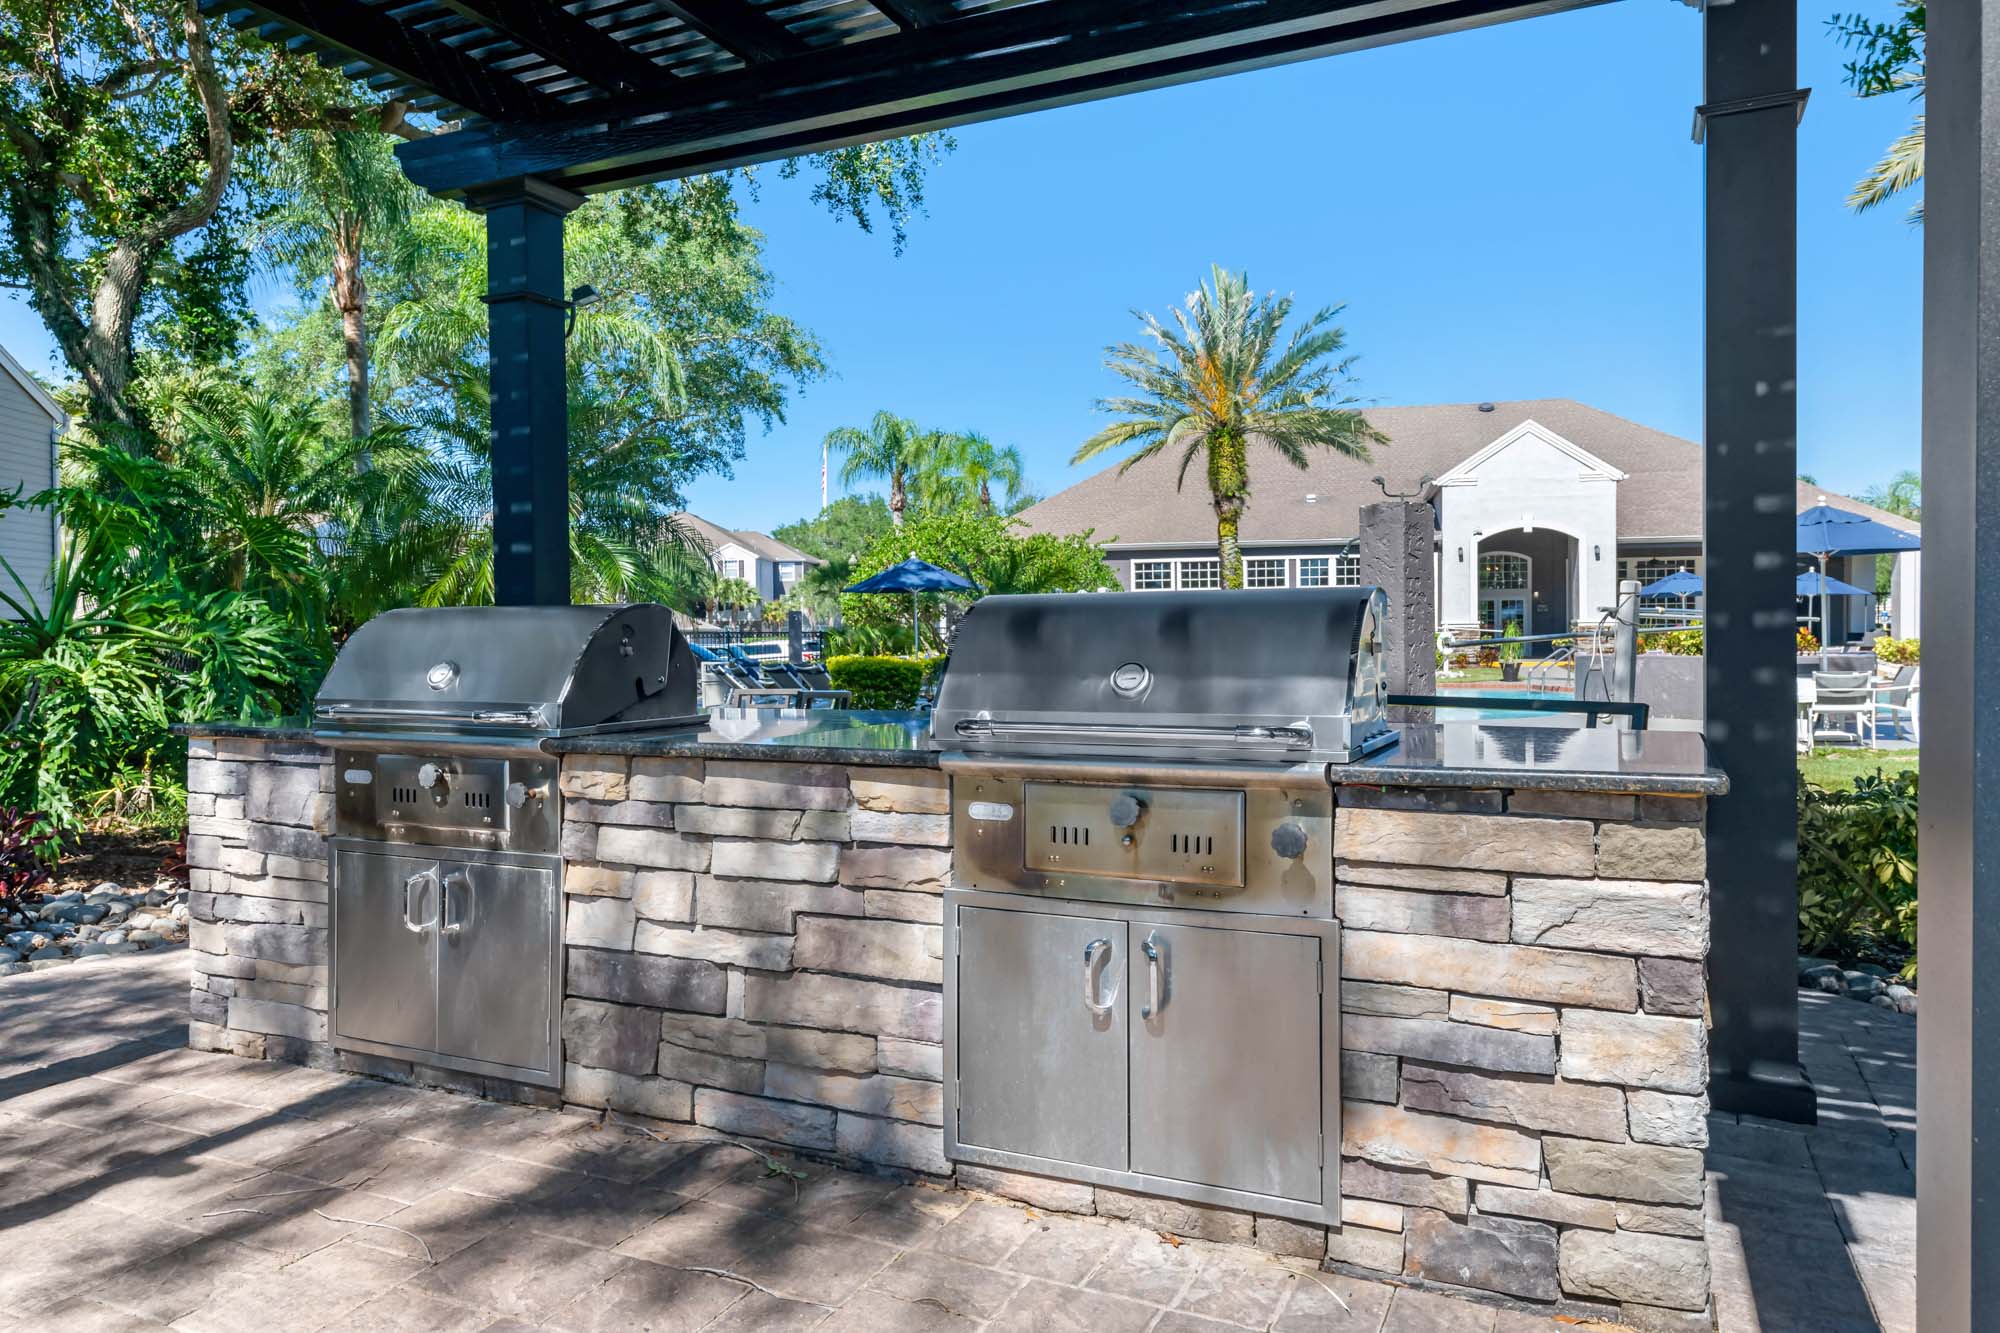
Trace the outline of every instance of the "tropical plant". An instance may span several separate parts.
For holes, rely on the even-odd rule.
[[[1857,53],[1844,67],[1844,81],[1862,98],[1905,92],[1919,104],[1925,93],[1926,0],[1898,0],[1899,13],[1889,21],[1874,20],[1858,13],[1835,15],[1827,25],[1845,48]],[[1879,161],[1856,183],[1846,202],[1857,211],[1864,211],[1914,188],[1923,179],[1925,164],[1925,117],[1919,111],[1910,128],[1893,140]],[[1921,201],[1912,208],[1909,220],[1919,224],[1924,217]]]
[[[250,593],[206,586],[200,558],[176,532],[181,516],[161,463],[104,449],[95,466],[112,483],[61,487],[37,499],[56,508],[63,518],[63,540],[42,591],[2,558],[0,600],[12,617],[0,622],[0,704],[10,718],[0,750],[0,803],[38,808],[58,827],[75,827],[86,815],[92,795],[135,766],[175,770],[184,751],[168,729],[176,721],[266,719],[296,710],[324,667],[324,657],[262,599]]]
[[[1795,640],[1796,654],[1803,656],[1817,654],[1820,650],[1820,641],[1811,629],[1801,625],[1796,629]]]
[[[842,426],[826,434],[825,446],[843,456],[840,478],[844,487],[867,480],[880,480],[888,484],[888,505],[893,526],[901,527],[909,504],[912,479],[935,467],[947,437],[941,432],[922,429],[913,422],[885,410],[876,412],[866,429]]]
[[[1922,520],[1922,481],[1920,473],[1913,470],[1905,470],[1898,473],[1886,484],[1874,486],[1863,492],[1860,498],[1879,509],[1915,521]],[[1888,596],[1892,589],[1895,555],[1876,556],[1876,592],[1878,596]]]
[[[763,605],[763,598],[754,585],[741,578],[719,578],[709,588],[705,599],[710,608],[735,612],[753,610]]]
[[[50,879],[50,866],[58,853],[58,839],[46,816],[35,812],[0,806],[0,919],[19,913],[41,896],[37,891]]]
[[[978,432],[938,435],[936,448],[923,459],[914,480],[915,499],[920,507],[931,510],[974,505],[985,511],[995,511],[994,485],[1002,487],[999,512],[1016,513],[1034,498],[1026,489],[1025,462],[1017,446],[998,447]]]
[[[267,267],[294,279],[302,294],[316,295],[323,285],[339,318],[345,362],[349,432],[357,440],[369,434],[371,423],[366,279],[370,249],[407,222],[425,198],[403,174],[394,158],[389,135],[359,131],[307,130],[281,139],[270,153],[262,183],[279,196],[264,224],[260,247]]]
[[[946,645],[936,626],[940,614],[949,626],[982,594],[1085,591],[1118,587],[1115,575],[1088,533],[1068,536],[1021,532],[1019,519],[975,509],[916,512],[902,529],[885,534],[857,560],[857,572],[865,577],[914,555],[971,580],[974,591],[922,593],[922,651],[943,650]],[[889,646],[910,647],[911,601],[903,594],[844,594],[840,601],[841,618],[848,636],[844,650],[880,652]]]
[[[1644,650],[1672,655],[1691,656],[1702,656],[1704,651],[1704,635],[1701,627],[1654,632],[1644,636]]]
[[[1800,948],[1807,953],[1835,951],[1849,957],[1866,949],[1915,950],[1917,936],[1918,774],[1909,770],[1887,777],[1880,773],[1856,778],[1849,790],[1827,790],[1799,779],[1797,803],[1799,914]],[[1906,976],[1915,976],[1914,956],[1903,969]]]
[[[1183,485],[1195,458],[1204,456],[1225,587],[1243,586],[1239,526],[1250,501],[1250,450],[1260,444],[1303,471],[1319,448],[1362,461],[1384,437],[1352,406],[1359,400],[1350,393],[1352,357],[1337,357],[1345,345],[1345,332],[1332,322],[1344,306],[1322,308],[1285,336],[1294,301],[1288,296],[1253,294],[1246,276],[1213,266],[1209,277],[1173,316],[1174,328],[1135,310],[1154,347],[1128,342],[1107,349],[1107,367],[1134,386],[1135,394],[1099,400],[1099,409],[1122,418],[1082,444],[1071,461],[1079,463],[1130,444],[1140,446],[1120,467],[1121,474],[1161,453],[1178,454],[1177,485]]]

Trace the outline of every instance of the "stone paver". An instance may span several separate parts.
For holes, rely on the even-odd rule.
[[[665,1142],[592,1119],[471,1101],[451,1094],[186,1050],[186,956],[164,953],[0,979],[0,1222],[10,1258],[0,1269],[0,1325],[52,1330],[171,1328],[181,1333],[322,1329],[502,1333],[533,1328],[875,1333],[921,1330],[1351,1333],[1588,1328],[1333,1273],[1242,1247],[1169,1237],[1131,1222],[1050,1214],[1005,1201],[810,1165],[798,1187],[739,1149],[682,1135]],[[1914,1021],[1844,1000],[1803,996],[1806,1060],[1828,1108],[1820,1129],[1717,1123],[1708,1226],[1722,1330],[1912,1328]]]
[[[1727,1333],[1788,1333],[1792,1330],[1882,1330],[1886,1333],[1914,1333],[1916,1019],[1842,997],[1800,992],[1801,1060],[1818,1094],[1820,1123],[1810,1129],[1719,1115],[1711,1117],[1707,1235],[1714,1277],[1718,1326]]]

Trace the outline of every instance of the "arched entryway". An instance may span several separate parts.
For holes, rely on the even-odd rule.
[[[1500,635],[1510,622],[1518,625],[1523,635],[1557,634],[1570,630],[1575,616],[1577,539],[1556,529],[1514,529],[1481,536],[1475,573],[1475,603],[1480,625],[1489,634]],[[1548,644],[1526,644],[1523,655],[1539,658],[1551,650]]]

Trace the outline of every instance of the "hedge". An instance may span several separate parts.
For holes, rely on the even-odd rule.
[[[1916,945],[1918,775],[1909,771],[1888,777],[1879,774],[1855,779],[1848,789],[1824,789],[1799,780],[1797,800],[1799,939],[1801,952],[1851,958],[1865,952],[1914,953]],[[1907,979],[1916,976],[1913,956],[1902,970]]]
[[[833,687],[851,691],[850,707],[864,709],[909,709],[915,705],[927,671],[935,659],[928,657],[843,655],[827,658],[826,665]]]

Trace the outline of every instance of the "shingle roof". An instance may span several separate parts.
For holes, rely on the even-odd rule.
[[[1618,535],[1621,540],[1696,539],[1702,530],[1702,450],[1698,444],[1566,398],[1496,402],[1488,412],[1475,403],[1367,409],[1366,417],[1389,438],[1366,463],[1323,452],[1301,473],[1266,448],[1252,451],[1251,502],[1241,526],[1246,543],[1315,542],[1351,539],[1357,532],[1359,507],[1384,498],[1371,479],[1380,475],[1392,492],[1415,492],[1424,478],[1436,478],[1530,418],[1629,475],[1618,487]],[[1198,465],[1183,489],[1175,489],[1177,460],[1158,455],[1121,477],[1116,463],[1022,512],[1028,530],[1065,534],[1093,530],[1100,542],[1128,545],[1196,545],[1214,540],[1214,519]],[[1828,503],[1880,515],[1858,501],[1800,484],[1801,509],[1824,497]]]
[[[800,562],[810,565],[819,565],[822,561],[763,533],[744,530],[729,530],[691,513],[684,512],[674,516],[676,522],[692,530],[710,552],[726,544],[732,544],[751,551],[765,559],[778,562]]]

